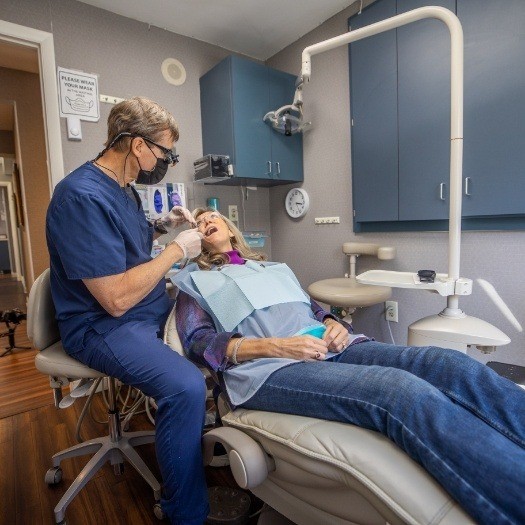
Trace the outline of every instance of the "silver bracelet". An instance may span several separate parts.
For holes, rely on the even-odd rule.
[[[234,365],[238,365],[239,363],[237,360],[237,353],[242,342],[246,339],[245,337],[241,337],[235,342],[230,359],[231,361]]]

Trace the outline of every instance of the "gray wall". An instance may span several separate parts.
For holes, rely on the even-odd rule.
[[[124,97],[139,95],[146,96],[160,103],[173,113],[180,126],[180,139],[177,147],[181,161],[175,169],[170,169],[165,181],[185,182],[190,208],[204,204],[208,196],[219,196],[221,211],[227,213],[227,204],[237,204],[241,211],[241,194],[238,188],[193,185],[193,161],[202,155],[199,77],[231,52],[224,49],[182,36],[72,0],[1,0],[0,19],[53,33],[55,50],[56,65],[99,75],[99,90],[102,94]],[[94,158],[103,147],[106,131],[106,121],[111,105],[101,103],[101,118],[98,123],[82,122],[83,141],[79,142],[68,141],[65,126],[65,119],[61,119],[65,171],[68,173],[87,160]],[[269,214],[269,189],[261,189],[251,193],[246,203],[247,229],[270,229]],[[178,58],[186,68],[187,79],[184,85],[179,87],[166,83],[161,74],[161,63],[168,57]]]
[[[356,234],[352,232],[348,65],[347,49],[343,47],[313,58],[313,77],[304,94],[306,115],[315,125],[304,137],[305,187],[311,195],[311,209],[305,218],[293,222],[284,212],[284,198],[289,186],[250,192],[246,210],[247,229],[265,229],[271,232],[271,259],[286,261],[294,268],[304,286],[323,278],[342,276],[347,270],[347,261],[341,250],[342,243],[353,239],[396,246],[399,254],[394,261],[380,263],[367,257],[359,261],[358,270],[377,268],[412,271],[426,266],[446,272],[447,234],[441,233]],[[100,93],[123,97],[140,94],[151,97],[166,106],[178,119],[181,129],[181,138],[178,147],[182,162],[166,179],[186,182],[191,206],[203,204],[208,195],[219,196],[223,212],[229,203],[240,205],[240,190],[233,188],[193,188],[191,183],[192,163],[202,153],[198,78],[227,54],[226,50],[156,28],[70,0],[2,0],[2,19],[54,33],[57,65],[100,74]],[[525,308],[520,274],[525,247],[525,234],[521,232],[467,232],[463,234],[461,275],[472,278],[482,277],[493,283],[520,321],[525,321]],[[475,287],[473,295],[461,301],[462,307],[470,314],[492,322],[510,335],[512,343],[491,355],[490,359],[525,365],[525,336],[517,333],[491,304],[479,287]],[[299,74],[301,50],[308,45],[347,31],[347,18],[357,11],[357,7],[351,6],[269,60],[269,66]],[[400,321],[393,329],[396,342],[405,343],[407,326],[418,318],[435,313],[444,305],[443,299],[432,294],[395,290],[393,298],[400,303]],[[64,157],[66,173],[101,150],[105,135],[105,123],[110,107],[102,104],[102,117],[100,123],[83,123],[84,140],[80,143],[68,142],[63,128]],[[377,305],[355,314],[355,328],[386,342],[389,338],[387,327],[382,315],[382,306]],[[180,59],[187,69],[188,79],[183,87],[173,87],[161,78],[160,65],[167,56]],[[341,216],[341,225],[314,226],[314,216]],[[475,351],[470,354],[481,360],[488,360]]]
[[[382,262],[369,258],[358,260],[358,273],[373,268],[408,271],[426,268],[447,272],[447,233],[414,233],[354,234],[352,226],[349,103],[348,53],[346,46],[312,57],[312,80],[304,90],[305,118],[313,122],[313,128],[304,136],[304,156],[305,178],[303,186],[310,194],[311,201],[310,212],[297,222],[287,217],[283,205],[287,188],[270,189],[270,210],[272,230],[272,258],[290,263],[304,287],[320,279],[343,276],[348,270],[348,263],[341,250],[342,243],[353,240],[395,246],[398,252],[395,260]],[[525,324],[524,288],[522,275],[525,246],[525,232],[464,232],[462,238],[462,254],[461,275],[473,279],[484,278],[493,284],[521,323]],[[475,285],[472,296],[462,299],[460,305],[467,313],[493,323],[511,337],[512,342],[486,357],[475,350],[468,353],[481,361],[494,360],[525,365],[525,335],[516,331],[491,303],[480,287]],[[301,65],[301,52],[306,46],[346,32],[348,17],[358,12],[357,2],[270,59],[267,64],[298,75]],[[391,323],[396,343],[406,344],[407,326],[421,317],[438,313],[445,305],[444,299],[434,294],[396,289],[392,299],[399,301],[399,324]],[[354,318],[355,329],[373,336],[378,340],[389,342],[388,328],[383,313],[383,304],[356,312]],[[314,226],[314,216],[341,216],[341,225]]]

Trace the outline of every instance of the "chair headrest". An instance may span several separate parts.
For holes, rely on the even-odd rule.
[[[56,312],[51,294],[50,279],[50,270],[46,269],[35,281],[30,291],[29,298],[27,318],[27,331],[29,339],[33,342],[33,346],[39,350],[43,350],[59,340],[60,340],[60,335],[57,322],[55,318]]]
[[[175,351],[181,355],[186,357],[182,344],[177,331],[176,322],[176,308],[174,307],[170,313],[166,322],[164,330],[164,343],[171,347]]]
[[[169,315],[164,328],[164,343],[171,347],[171,349],[175,351],[184,357],[189,358],[184,349],[177,331],[176,320],[176,305],[175,305]],[[212,378],[216,385],[220,384],[217,373],[211,370],[207,370],[207,372]],[[204,369],[201,364],[194,363],[202,369]]]

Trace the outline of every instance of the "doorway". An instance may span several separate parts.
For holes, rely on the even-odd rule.
[[[14,102],[15,114],[15,155],[18,171],[13,173],[13,187],[16,197],[16,216],[21,238],[23,258],[21,262],[28,291],[35,279],[49,264],[45,239],[45,212],[54,187],[64,176],[56,78],[53,38],[52,34],[0,20],[0,102]],[[26,97],[19,103],[16,99]]]

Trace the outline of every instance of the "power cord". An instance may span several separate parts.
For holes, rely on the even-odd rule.
[[[392,342],[393,345],[396,345],[391,328],[391,321],[387,320],[387,323],[390,335]],[[392,306],[388,306],[390,307],[386,308],[386,312],[389,312],[390,310],[394,310]]]

